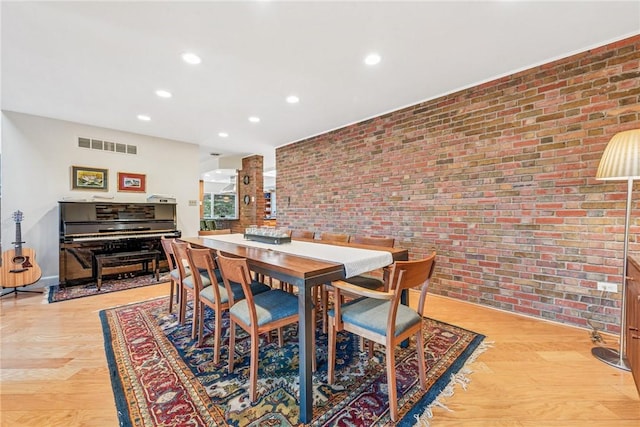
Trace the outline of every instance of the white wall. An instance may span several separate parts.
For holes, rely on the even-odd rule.
[[[65,197],[80,198],[90,200],[93,195],[114,197],[114,201],[131,201],[144,202],[149,194],[163,194],[176,196],[178,227],[184,236],[195,236],[199,227],[199,206],[189,206],[189,201],[198,201],[199,161],[199,150],[197,145],[23,114],[3,111],[1,132],[2,158],[1,178],[2,192],[0,213],[2,250],[11,249],[15,236],[15,225],[11,214],[20,209],[24,214],[22,225],[22,239],[26,242],[24,246],[36,250],[36,260],[43,272],[43,277],[38,285],[57,284],[59,239],[58,212],[58,201]],[[82,190],[71,190],[71,165],[104,168],[109,170],[109,191],[105,193]],[[108,152],[78,147],[78,136],[136,145],[137,155]],[[146,174],[146,194],[117,192],[117,172]]]
[[[204,186],[203,191],[206,193],[218,193],[224,188],[230,184],[228,183],[208,182],[204,182]]]

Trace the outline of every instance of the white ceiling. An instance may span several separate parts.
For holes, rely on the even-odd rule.
[[[2,80],[1,105],[3,109],[199,144],[204,157],[215,151],[223,156],[262,154],[267,168],[274,167],[276,147],[590,48],[640,33],[640,1],[597,1],[539,2],[513,1],[437,2],[357,1],[345,2],[290,2],[268,1],[244,2],[2,2]],[[202,56],[201,65],[188,65],[179,58],[187,50]],[[373,68],[363,65],[363,57],[374,50],[383,60]],[[159,99],[154,92],[161,87],[174,93],[171,99]],[[300,97],[299,105],[287,104],[284,98],[292,93]],[[151,122],[138,121],[137,114],[150,115]],[[261,117],[260,124],[247,121],[251,114]],[[218,137],[220,131],[228,132],[229,138]]]

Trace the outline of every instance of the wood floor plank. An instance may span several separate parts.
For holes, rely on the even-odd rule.
[[[485,334],[490,347],[472,365],[466,390],[456,385],[454,395],[441,400],[446,407],[433,407],[432,427],[541,427],[593,427],[597,426],[636,427],[640,426],[640,400],[630,373],[613,368],[592,357],[589,331],[530,318],[431,295],[427,299],[427,316]],[[102,309],[169,294],[168,283],[52,304],[43,304],[43,295],[21,294],[0,299],[0,426],[5,427],[75,426],[100,427],[117,425],[116,410],[104,350],[102,330],[98,313]],[[616,337],[604,336],[608,344],[616,349]]]
[[[34,426],[59,427],[81,426],[84,427],[106,427],[117,426],[117,420],[114,421],[113,410],[110,408],[102,410],[60,410],[38,411],[14,411],[2,413],[2,426]]]

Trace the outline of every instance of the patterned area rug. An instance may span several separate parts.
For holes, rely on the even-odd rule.
[[[103,280],[100,291],[98,291],[96,283],[92,282],[80,285],[62,287],[58,285],[50,286],[45,293],[48,303],[52,303],[90,296],[125,290],[140,287],[162,283],[169,281],[169,276],[161,273],[159,282],[155,280],[155,276],[150,274],[143,275],[120,279],[111,279]]]
[[[192,324],[179,325],[175,314],[168,314],[166,297],[100,311],[106,350],[119,419],[122,426],[297,426],[299,412],[298,397],[298,360],[297,327],[285,328],[285,344],[281,349],[274,338],[271,343],[261,340],[257,400],[252,404],[248,398],[248,368],[250,348],[247,336],[238,328],[235,371],[229,375],[227,371],[228,350],[228,318],[226,312],[223,318],[224,330],[220,365],[213,364],[211,335],[199,349],[190,336]],[[359,338],[347,333],[338,335],[336,380],[333,386],[327,385],[327,336],[317,331],[317,371],[313,377],[314,411],[311,426],[392,426],[388,412],[384,348],[375,347],[375,358],[369,358],[366,351],[361,351]],[[474,359],[484,348],[482,335],[431,319],[424,319],[428,391],[420,390],[417,369],[417,358],[411,348],[396,350],[397,376],[399,400],[400,426],[428,425],[429,408],[446,388],[451,393],[454,382],[465,382],[463,364]],[[206,326],[212,326],[213,311],[207,308]]]

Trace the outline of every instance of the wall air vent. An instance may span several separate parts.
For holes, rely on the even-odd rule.
[[[79,137],[78,140],[78,147],[83,148],[105,151],[113,152],[136,155],[137,153],[137,145],[132,145],[112,142],[89,138]]]

